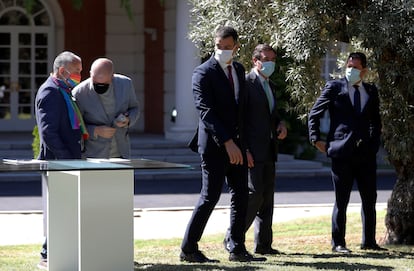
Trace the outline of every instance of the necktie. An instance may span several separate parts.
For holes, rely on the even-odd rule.
[[[354,93],[354,107],[355,111],[359,114],[361,111],[361,103],[359,87],[358,85],[354,85],[355,92]]]
[[[269,110],[272,111],[274,106],[274,100],[272,92],[270,88],[270,86],[267,80],[264,80],[264,83],[263,88],[267,97],[268,102],[269,106]]]
[[[227,67],[228,71],[228,77],[231,87],[233,96],[235,99],[237,103],[237,96],[235,90],[234,82],[232,74],[232,65],[228,65]]]

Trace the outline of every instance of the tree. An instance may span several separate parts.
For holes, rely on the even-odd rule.
[[[330,0],[276,0],[270,1],[248,0],[191,0],[193,7],[191,29],[189,35],[200,49],[202,55],[212,51],[212,34],[217,25],[232,25],[239,31],[242,47],[240,51],[240,59],[245,65],[249,63],[250,53],[257,43],[270,40],[272,45],[281,46],[292,60],[285,69],[288,82],[287,90],[300,119],[305,120],[308,112],[319,94],[324,83],[321,79],[321,58],[329,51],[343,60],[343,52],[339,45],[348,44],[349,49],[359,48],[368,55],[371,68],[375,73],[373,77],[380,90],[384,146],[388,153],[388,159],[395,169],[398,178],[388,203],[386,221],[387,233],[384,240],[390,244],[414,244],[414,137],[412,133],[414,129],[414,0],[348,0],[344,1]]]

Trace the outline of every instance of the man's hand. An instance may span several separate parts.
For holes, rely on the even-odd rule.
[[[116,131],[116,128],[114,128],[106,126],[96,126],[94,130],[94,137],[101,136],[99,137],[106,138],[112,138]]]
[[[287,135],[287,129],[284,123],[285,122],[280,122],[277,128],[278,136],[277,138],[281,140],[285,139]]]
[[[318,141],[314,142],[314,145],[320,152],[325,153],[326,153],[326,142],[322,141]]]
[[[231,164],[240,165],[244,164],[243,163],[243,157],[241,151],[237,145],[236,145],[232,139],[229,140],[224,143],[224,147],[225,146]]]
[[[247,150],[246,153],[248,164],[248,168],[253,168],[254,166],[254,160],[253,155],[249,152],[251,151]]]
[[[120,113],[122,114],[118,115],[114,122],[114,125],[119,128],[127,127],[129,123],[129,118],[127,113],[124,114]]]

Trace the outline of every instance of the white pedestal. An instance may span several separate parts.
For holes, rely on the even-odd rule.
[[[118,270],[133,271],[133,254],[134,250],[133,241],[133,187],[134,173],[133,169],[112,170],[48,171],[48,197],[47,201],[48,211],[48,260],[49,270],[58,271],[89,271]]]

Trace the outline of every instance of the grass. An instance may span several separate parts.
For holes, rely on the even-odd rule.
[[[330,216],[325,216],[314,218],[309,218],[274,224],[274,247],[283,252],[283,255],[273,256],[268,256],[266,262],[246,263],[235,263],[227,261],[228,253],[224,251],[222,245],[223,235],[205,235],[199,244],[201,249],[208,257],[220,260],[220,263],[198,264],[189,264],[180,262],[178,258],[181,239],[151,240],[135,240],[134,260],[138,262],[134,271],[142,270],[151,271],[219,271],[268,271],[272,270],[295,271],[325,270],[378,271],[403,271],[414,270],[414,247],[408,246],[388,246],[388,251],[375,252],[371,251],[363,251],[359,249],[361,234],[361,224],[359,215],[351,212],[348,216],[346,240],[349,248],[354,252],[349,255],[340,255],[330,252]],[[26,271],[39,270],[35,267],[38,262],[40,244],[35,245],[9,246],[0,246],[0,271]],[[385,211],[379,211],[378,216],[377,237],[381,238],[385,232],[384,222]],[[254,243],[251,229],[246,236],[246,246],[250,251]]]

